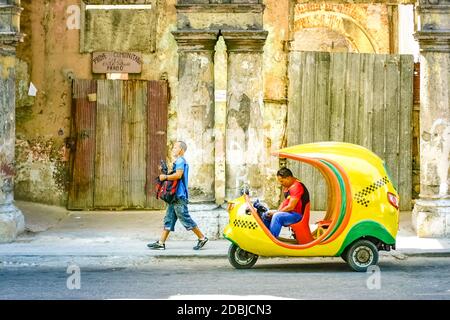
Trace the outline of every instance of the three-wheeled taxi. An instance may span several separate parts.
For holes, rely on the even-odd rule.
[[[390,177],[385,162],[368,149],[354,144],[334,142],[322,142],[294,146],[282,149],[273,154],[279,157],[291,159],[311,165],[321,172],[326,182],[328,194],[327,209],[323,220],[318,222],[315,230],[311,233],[309,204],[305,207],[305,211],[301,221],[290,226],[294,235],[293,239],[275,238],[264,224],[248,195],[244,193],[241,197],[229,202],[228,208],[230,220],[224,231],[224,237],[231,242],[228,255],[231,265],[239,269],[250,268],[255,264],[259,256],[330,257],[341,256],[354,271],[366,271],[369,266],[378,264],[378,250],[395,249],[395,240],[399,225],[399,196]]]

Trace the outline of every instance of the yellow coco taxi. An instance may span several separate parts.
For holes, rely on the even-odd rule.
[[[255,264],[258,256],[293,256],[300,257],[329,256],[341,256],[354,271],[366,271],[369,266],[377,264],[379,250],[395,249],[395,240],[399,225],[399,197],[390,177],[385,163],[372,152],[365,148],[354,144],[333,142],[321,142],[294,146],[282,149],[273,154],[279,157],[291,159],[311,165],[320,171],[326,182],[328,194],[326,215],[319,223],[315,231],[311,233],[309,217],[309,205],[305,206],[305,211],[301,221],[290,226],[295,239],[275,238],[266,227],[246,193],[229,203],[228,208],[230,220],[224,231],[224,237],[231,242],[228,257],[232,266],[239,269],[250,268]]]

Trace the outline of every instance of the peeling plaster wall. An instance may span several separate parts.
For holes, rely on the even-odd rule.
[[[68,151],[63,143],[54,139],[44,140],[41,138],[29,140],[23,140],[18,136],[16,142],[16,169],[15,188],[16,200],[19,194],[20,199],[35,202],[64,205],[66,198],[66,192],[68,185],[67,172],[68,168],[66,164],[68,159]]]
[[[22,1],[22,31],[27,35],[24,42],[18,46],[18,75],[17,79],[18,95],[16,106],[17,117],[16,130],[17,140],[16,157],[17,167],[15,193],[15,198],[65,206],[67,200],[68,168],[68,155],[64,148],[64,139],[70,135],[71,109],[71,78],[88,79],[104,78],[104,75],[92,75],[91,70],[91,54],[80,54],[80,29],[69,30],[67,26],[68,19],[73,19],[72,13],[68,8],[72,5],[81,7],[81,0],[63,0],[59,1],[37,0],[35,1]],[[139,75],[130,75],[130,78],[153,80],[164,78],[169,81],[170,92],[176,92],[177,80],[177,45],[170,32],[176,29],[176,19],[175,0],[158,1],[158,9],[156,35],[156,49],[154,53],[143,53],[143,73]],[[175,121],[176,96],[172,94],[169,109],[168,140],[176,139]],[[28,89],[30,80],[38,90],[36,98],[28,96]],[[118,32],[115,36],[120,42],[120,38],[125,39],[129,35]]]
[[[11,107],[14,103],[10,98],[10,94],[14,92],[14,70],[15,58],[12,56],[2,56],[0,58],[0,88],[2,91],[0,95],[0,205],[12,203],[13,197],[13,181],[15,173],[14,162],[14,143],[12,138],[14,135],[14,114]]]
[[[214,125],[214,78],[213,52],[180,52],[180,91],[186,94],[184,99],[180,99],[178,114],[180,120],[178,130],[178,138],[186,142],[188,147],[188,151],[186,157],[190,167],[190,173],[189,178],[190,188],[189,193],[191,202],[214,201],[214,177],[215,173],[214,164],[214,139],[213,135]]]
[[[265,1],[266,7],[264,14],[264,29],[269,32],[264,48],[263,61],[264,97],[264,120],[265,150],[264,159],[266,159],[266,175],[262,182],[264,189],[264,200],[272,207],[278,207],[281,191],[279,184],[276,178],[276,173],[280,166],[280,162],[278,158],[271,155],[271,152],[281,148],[285,142],[285,136],[287,124],[287,96],[288,80],[287,76],[288,60],[287,40],[289,40],[289,1]]]
[[[423,169],[420,174],[421,188],[420,192],[422,198],[446,198],[450,193],[450,114],[449,110],[450,100],[449,90],[442,90],[442,88],[449,88],[450,84],[450,58],[440,53],[427,53],[426,58],[421,58],[421,64],[424,71],[421,91],[422,93],[421,100],[423,111],[428,117],[421,117],[421,158],[420,160],[423,165]]]
[[[215,168],[215,198],[216,204],[223,204],[225,199],[225,178],[226,174],[225,170],[226,144],[225,138],[226,124],[226,100],[227,78],[227,50],[223,37],[220,37],[216,44],[214,60],[215,102],[215,116],[214,120],[215,142]]]
[[[262,60],[257,53],[232,53],[228,63],[228,106],[226,123],[227,137],[226,172],[227,198],[233,198],[239,195],[239,191],[246,183],[250,184],[251,189],[255,192],[254,196],[262,196],[263,183],[261,178],[265,175],[265,158],[262,153],[263,148],[262,144],[264,133],[263,127],[264,108],[262,96],[262,76],[258,70],[262,70]]]

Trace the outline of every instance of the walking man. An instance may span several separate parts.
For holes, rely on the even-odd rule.
[[[172,151],[172,156],[176,159],[173,165],[173,169],[175,172],[169,175],[161,174],[159,177],[160,181],[169,180],[179,180],[176,195],[176,200],[168,206],[164,220],[164,229],[159,240],[153,243],[146,244],[150,249],[165,250],[165,244],[170,232],[175,230],[175,222],[179,219],[181,223],[188,231],[192,230],[198,238],[198,242],[193,248],[195,251],[201,249],[206,243],[208,239],[200,230],[195,222],[191,217],[188,211],[188,182],[189,166],[184,157],[187,147],[186,143],[182,141],[177,141],[174,145]]]

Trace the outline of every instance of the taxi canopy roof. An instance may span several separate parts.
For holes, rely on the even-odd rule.
[[[383,160],[371,151],[364,147],[355,144],[340,142],[316,142],[318,143],[313,143],[297,145],[281,149],[272,153],[272,154],[280,157],[281,158],[288,158],[302,161],[302,158],[333,160],[344,166],[349,160],[354,159],[363,160],[377,167],[383,164]]]

